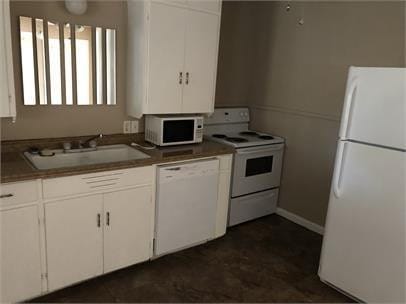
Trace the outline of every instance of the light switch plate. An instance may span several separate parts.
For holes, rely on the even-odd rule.
[[[123,133],[126,134],[131,133],[131,121],[124,121],[123,124]]]
[[[139,121],[137,120],[132,120],[131,123],[131,133],[138,133],[139,131]]]

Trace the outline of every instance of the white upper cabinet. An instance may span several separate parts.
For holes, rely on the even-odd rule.
[[[148,112],[153,113],[182,113],[182,77],[184,62],[184,30],[180,30],[184,28],[186,14],[184,9],[163,5],[156,3],[151,3],[149,47],[149,59]]]
[[[203,11],[215,13],[219,13],[221,9],[221,0],[151,0],[154,2],[161,3],[178,6],[184,7],[189,9],[193,9]]]
[[[128,1],[128,51],[127,104],[128,114],[135,117],[140,117],[144,114],[194,113],[211,113],[214,109],[215,83],[216,79],[220,21],[220,1]]]
[[[219,20],[218,16],[210,14],[198,12],[190,10],[187,13],[186,21],[187,19],[185,50],[185,74],[183,94],[183,113],[208,113],[213,111],[214,105],[214,97],[216,77],[218,45],[218,36]]]
[[[187,4],[190,8],[199,9],[212,12],[220,12],[221,6],[221,1],[219,0],[187,0]]]
[[[1,40],[0,49],[0,117],[15,117],[16,115],[15,95],[14,84],[14,75],[12,62],[11,35],[10,12],[9,0],[2,0],[0,3],[0,42]]]

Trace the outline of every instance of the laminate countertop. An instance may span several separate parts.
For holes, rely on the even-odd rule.
[[[37,169],[22,155],[29,145],[35,144],[40,147],[55,148],[57,141],[53,140],[46,142],[46,140],[39,140],[38,142],[30,141],[21,142],[17,141],[12,143],[8,142],[2,142],[1,165],[1,183],[5,183],[42,178],[50,178],[105,171],[137,167],[188,160],[234,153],[234,149],[229,146],[208,140],[204,140],[203,143],[168,147],[161,147],[151,150],[137,149],[149,155],[151,158],[119,162],[81,166],[42,170]],[[128,144],[132,142],[142,143],[139,137],[134,139],[129,136],[124,136],[120,136],[112,137],[99,144]],[[58,147],[63,141],[58,142]]]

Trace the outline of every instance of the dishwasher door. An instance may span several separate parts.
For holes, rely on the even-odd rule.
[[[219,160],[207,160],[167,166],[162,166],[158,167],[157,177],[158,177],[157,189],[155,235],[155,240],[154,255],[157,256],[183,249],[203,242],[214,237],[215,229],[219,171]]]

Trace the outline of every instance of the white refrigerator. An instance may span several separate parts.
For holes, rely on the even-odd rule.
[[[406,303],[406,176],[406,68],[372,68],[350,67],[340,130],[330,197],[319,269],[320,279],[353,297],[365,302],[393,302]]]

